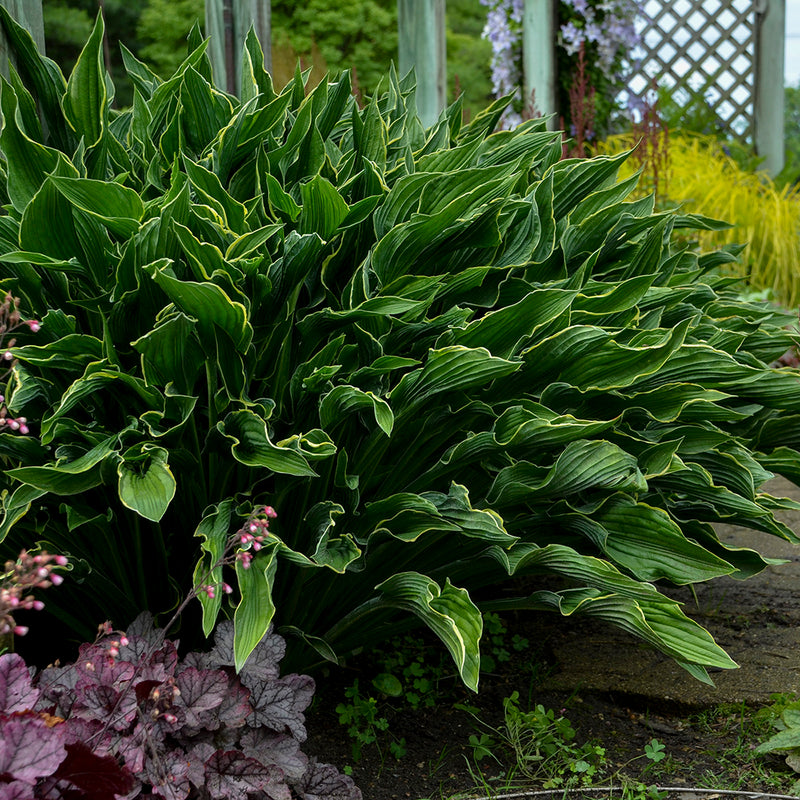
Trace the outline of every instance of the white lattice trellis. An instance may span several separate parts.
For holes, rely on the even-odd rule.
[[[752,0],[647,0],[643,5],[642,47],[634,55],[637,61],[629,85],[630,93],[643,98],[656,82],[661,86],[688,88],[702,93],[711,110],[730,131],[745,137],[752,135],[754,125],[755,49],[756,2]]]

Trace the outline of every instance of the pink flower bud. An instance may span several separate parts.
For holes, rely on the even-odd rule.
[[[19,428],[19,432],[23,435],[27,435],[29,433],[29,429],[26,425],[22,424]]]
[[[63,583],[63,576],[56,573],[50,575],[50,580],[52,584],[57,586]]]
[[[177,718],[174,714],[170,713],[166,713],[163,715],[163,719],[168,723],[173,724],[177,722]]]
[[[231,594],[233,590],[231,586],[227,583],[223,583],[222,585],[222,589],[225,594]]]
[[[23,636],[27,634],[29,630],[29,627],[17,625],[13,630],[13,633],[18,636]]]
[[[44,602],[43,602],[39,600],[34,600],[32,606],[33,610],[42,611],[45,606]]]
[[[15,419],[11,419],[7,421],[7,426],[13,430],[17,430],[20,428],[20,424]]]
[[[54,557],[55,563],[60,566],[65,566],[68,564],[68,560],[65,556],[61,555],[58,555]]]
[[[36,572],[37,576],[41,578],[47,578],[49,574],[49,570],[45,567],[40,567]]]
[[[25,320],[25,324],[27,324],[31,331],[35,333],[39,331],[41,327],[41,323],[34,319],[29,320]]]
[[[5,351],[2,356],[3,360],[9,361],[13,359],[13,354],[9,351]]]
[[[263,512],[268,518],[276,518],[277,514],[275,510],[270,506],[265,506]]]
[[[128,645],[129,643],[129,639],[125,636],[124,635],[120,637],[119,644],[123,647]]]

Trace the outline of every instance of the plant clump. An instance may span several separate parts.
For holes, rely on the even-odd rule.
[[[64,630],[83,630],[88,619],[115,619],[122,628],[143,609],[165,609],[218,563],[231,535],[266,499],[281,511],[248,559],[224,565],[211,593],[199,592],[204,635],[232,616],[235,666],[241,670],[271,625],[288,640],[287,664],[303,673],[324,660],[341,661],[419,623],[441,639],[466,686],[478,688],[484,612],[534,609],[589,616],[623,627],[675,659],[698,679],[708,680],[706,668],[733,668],[733,660],[659,587],[751,575],[768,564],[755,547],[732,548],[718,537],[713,523],[730,522],[798,542],[774,512],[797,506],[763,490],[775,472],[800,481],[800,380],[795,369],[769,367],[797,341],[791,316],[769,305],[741,300],[723,270],[740,248],[703,253],[696,238],[726,226],[703,216],[656,210],[653,197],[634,198],[636,176],[619,179],[628,154],[561,160],[561,137],[535,118],[510,131],[495,131],[508,102],[495,103],[465,125],[459,100],[426,130],[416,116],[414,76],[388,75],[385,93],[357,106],[348,73],[311,88],[302,73],[276,91],[254,34],[246,40],[238,99],[215,86],[204,40],[194,31],[186,60],[167,81],[125,52],[136,93],[132,107],[116,112],[102,57],[101,17],[68,80],[0,7],[0,21],[17,56],[18,70],[1,87],[4,216],[0,216],[0,253],[5,287],[43,322],[36,340],[14,346],[12,413],[36,422],[36,435],[0,434],[3,548],[43,539],[69,558],[76,577],[47,606]]]
[[[231,623],[218,625],[214,648],[208,653],[191,652],[180,660],[174,643],[153,627],[151,616],[142,614],[122,636],[104,628],[96,642],[82,645],[75,664],[52,666],[32,677],[22,658],[15,654],[0,655],[0,799],[67,798],[105,799],[113,796],[247,800],[360,800],[361,795],[350,778],[302,753],[300,748],[306,737],[304,713],[312,698],[315,683],[307,675],[280,675],[278,665],[286,648],[282,639],[271,630],[256,647],[246,668],[236,674],[233,669],[233,640]]]

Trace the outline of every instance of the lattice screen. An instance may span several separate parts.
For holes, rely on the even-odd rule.
[[[718,118],[732,132],[741,136],[750,136],[753,130],[755,61],[755,0],[647,0],[643,3],[642,32],[643,46],[632,55],[637,59],[628,89],[635,97],[644,97],[653,86],[653,81],[668,87],[687,86],[702,93]]]

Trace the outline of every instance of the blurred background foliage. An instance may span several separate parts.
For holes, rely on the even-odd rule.
[[[312,0],[299,4],[294,0],[272,0],[273,50],[273,71],[275,83],[281,87],[290,79],[299,60],[304,68],[312,67],[312,84],[316,84],[325,73],[354,67],[360,89],[368,95],[376,90],[380,76],[386,73],[397,52],[397,0],[349,0],[345,14],[339,0]],[[123,107],[132,102],[132,88],[123,70],[118,43],[122,43],[163,76],[172,74],[186,55],[186,36],[195,22],[204,25],[204,0],[86,0],[43,0],[47,54],[68,74],[89,34],[99,7],[104,5],[109,47],[109,67],[117,87],[116,106]],[[449,100],[463,90],[467,115],[473,115],[492,98],[489,65],[491,46],[480,37],[485,21],[485,8],[476,0],[447,0],[447,36]]]

